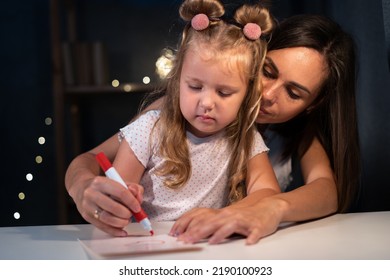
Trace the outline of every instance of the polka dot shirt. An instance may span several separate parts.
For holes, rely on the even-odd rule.
[[[172,221],[177,219],[183,214],[196,207],[220,208],[226,205],[228,193],[227,180],[227,172],[230,153],[227,140],[223,136],[223,132],[204,138],[199,138],[188,132],[187,133],[187,142],[189,149],[192,170],[190,179],[184,186],[178,189],[171,189],[163,185],[163,179],[153,173],[163,162],[156,152],[158,150],[157,143],[158,135],[152,131],[155,123],[159,117],[159,110],[146,112],[133,122],[120,130],[120,139],[125,139],[138,159],[145,166],[145,171],[139,183],[144,187],[144,200],[142,205],[151,220],[162,221]],[[252,157],[259,153],[267,152],[268,149],[259,133],[256,133],[255,142],[252,152]]]

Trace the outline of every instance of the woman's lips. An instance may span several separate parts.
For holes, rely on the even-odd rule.
[[[261,106],[260,111],[261,113],[267,115],[265,114],[270,114],[270,112],[265,109],[262,107]]]

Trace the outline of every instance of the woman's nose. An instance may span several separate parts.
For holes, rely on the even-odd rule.
[[[267,80],[269,81],[263,81],[263,87],[262,98],[263,102],[265,102],[274,103],[276,100],[279,88],[279,87],[275,81],[271,81]]]

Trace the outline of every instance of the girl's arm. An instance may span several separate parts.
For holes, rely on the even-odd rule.
[[[145,168],[138,159],[134,153],[130,146],[124,138],[120,145],[114,161],[113,165],[126,183],[132,182],[133,183],[139,183],[144,172]],[[140,208],[139,210],[135,212],[139,212]]]
[[[266,197],[270,195],[274,195],[280,193],[281,191],[267,153],[263,152],[250,159],[248,163],[247,176],[246,180],[247,192],[249,199],[243,200],[237,202],[238,205],[244,201],[247,202],[252,201],[254,204],[259,198],[259,192],[264,193],[263,197]],[[250,194],[256,194],[251,196]],[[252,198],[256,197],[256,199]]]
[[[250,191],[247,197],[233,205],[222,209],[196,209],[186,214],[176,222],[170,234],[182,234],[181,239],[188,242],[194,242],[210,236],[209,243],[218,243],[233,233],[237,233],[247,236],[246,243],[251,244],[256,243],[260,238],[271,234],[277,230],[279,223],[287,221],[301,221],[323,217],[336,212],[337,208],[337,195],[336,186],[329,160],[323,148],[317,139],[315,139],[303,157],[301,161],[303,176],[306,184],[295,190],[284,193],[279,193],[269,196],[268,193],[264,194],[262,189]]]

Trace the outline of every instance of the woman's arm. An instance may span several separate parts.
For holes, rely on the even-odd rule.
[[[99,166],[95,158],[95,155],[100,152],[104,152],[108,158],[112,161],[114,160],[117,151],[119,147],[119,142],[116,134],[110,138],[90,151],[81,154],[74,158],[68,167],[65,176],[65,185],[67,190],[73,199],[77,198],[83,191],[86,186],[80,183],[91,179],[101,174]]]
[[[95,148],[78,156],[72,161],[67,170],[65,177],[65,185],[69,194],[74,201],[82,217],[88,222],[94,225],[100,229],[114,236],[126,236],[127,234],[123,229],[129,222],[131,215],[129,208],[135,211],[139,210],[139,201],[143,198],[137,185],[130,186],[130,192],[118,183],[104,176],[100,176],[101,174],[100,168],[94,156],[100,152],[104,152],[110,160],[114,159],[120,144],[116,134],[110,138]],[[94,210],[102,211],[98,220],[94,216]]]
[[[127,191],[118,183],[102,175],[100,168],[94,156],[100,152],[104,152],[110,161],[114,161],[116,155],[120,145],[117,135],[114,135],[106,141],[89,151],[75,157],[68,167],[65,177],[65,185],[69,194],[73,199],[82,217],[88,222],[108,233],[115,236],[126,236],[127,234],[123,229],[129,222],[131,215],[129,208],[136,212],[139,210],[139,203],[142,199],[142,194],[139,192],[140,188],[136,185],[130,186],[131,194]],[[156,100],[143,111],[157,109],[161,106],[163,97]],[[99,219],[94,218],[94,211],[97,209],[98,205],[110,210],[101,212]],[[138,200],[133,200],[135,196]]]
[[[295,190],[284,193],[278,193],[271,196],[262,194],[262,190],[257,190],[249,193],[247,197],[233,205],[222,209],[196,209],[186,214],[176,222],[171,233],[173,235],[181,234],[181,239],[187,242],[195,242],[203,238],[210,237],[209,243],[218,243],[232,234],[237,233],[247,236],[246,244],[252,244],[257,242],[260,238],[271,234],[277,230],[279,223],[287,221],[301,221],[323,217],[336,212],[337,208],[337,192],[332,170],[330,166],[329,160],[323,148],[317,139],[315,139],[303,157],[301,161],[303,176],[306,184]],[[185,228],[177,227],[184,221]]]
[[[327,216],[337,211],[337,191],[335,179],[333,173],[328,156],[319,141],[315,138],[307,151],[301,159],[301,169],[305,185],[302,186],[292,191],[279,194],[273,197],[275,204],[284,204],[282,214],[282,221],[302,221]]]
[[[254,205],[258,202],[267,197],[271,197],[281,192],[274,172],[268,157],[267,153],[261,153],[252,158],[248,163],[246,183],[248,195],[242,200],[230,206],[220,210],[212,209],[194,209],[183,215],[173,226],[170,233],[172,235],[181,235],[178,239],[188,242],[195,242],[211,235],[209,243],[218,243],[226,237],[234,233],[239,233],[247,236],[250,235],[251,219],[252,215],[248,215],[248,208]],[[276,228],[278,224],[273,227]]]

